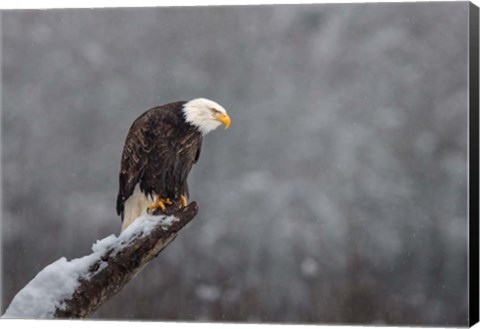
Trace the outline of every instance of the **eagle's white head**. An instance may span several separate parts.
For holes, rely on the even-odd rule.
[[[203,98],[197,98],[185,103],[183,109],[186,121],[194,126],[204,135],[217,128],[219,125],[224,124],[227,129],[230,125],[230,118],[224,108],[216,102]]]

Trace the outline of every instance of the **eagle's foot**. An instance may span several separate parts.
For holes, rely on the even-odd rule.
[[[166,205],[172,205],[172,201],[170,199],[166,198],[157,198],[155,202],[147,207],[147,212],[149,213],[153,213],[156,209],[161,208],[162,212],[166,210]]]
[[[182,208],[187,206],[188,202],[186,197],[183,195],[181,195],[180,199],[181,197]]]

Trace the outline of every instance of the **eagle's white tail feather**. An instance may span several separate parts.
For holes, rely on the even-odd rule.
[[[123,220],[121,230],[122,231],[128,227],[134,220],[141,216],[146,214],[147,207],[155,201],[152,198],[145,196],[145,194],[141,192],[138,184],[137,184],[132,195],[127,199],[124,205],[124,209]]]

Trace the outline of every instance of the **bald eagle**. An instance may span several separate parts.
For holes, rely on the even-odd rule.
[[[121,216],[122,222],[122,231],[136,219],[143,214],[153,212],[158,208],[165,210],[167,205],[177,201],[181,202],[182,206],[186,206],[189,193],[187,178],[193,165],[198,161],[200,155],[203,136],[223,124],[227,129],[230,124],[230,118],[224,108],[215,102],[201,97],[190,101],[180,101],[153,108],[144,113],[134,121],[128,132],[123,150],[119,180],[119,189],[116,206],[117,214]]]

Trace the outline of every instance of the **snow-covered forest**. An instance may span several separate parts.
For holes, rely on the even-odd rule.
[[[191,198],[199,203],[200,213],[159,257],[95,314],[95,318],[270,322],[293,322],[466,325],[467,315],[467,89],[468,2],[447,3],[345,4],[281,6],[2,11],[2,154],[3,205],[2,218],[2,315],[15,294],[43,268],[61,257],[76,258],[89,254],[92,242],[120,231],[120,221],[115,212],[119,165],[124,139],[132,121],[148,108],[172,101],[206,97],[223,104],[233,120],[229,130],[218,129],[205,138],[200,160],[190,175]]]

